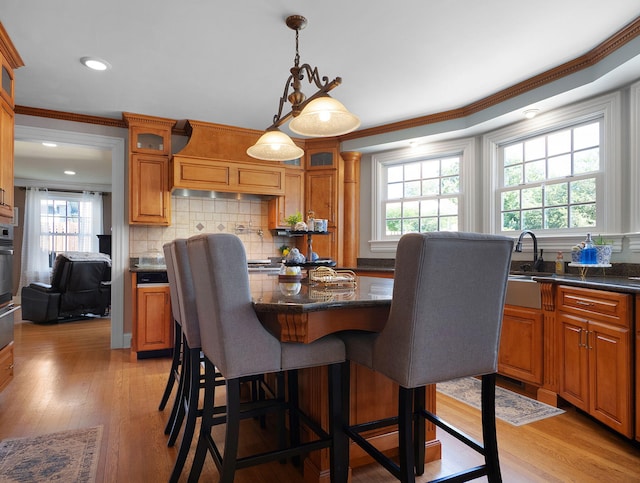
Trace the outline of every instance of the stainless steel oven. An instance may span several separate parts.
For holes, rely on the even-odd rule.
[[[9,303],[12,299],[13,258],[14,254],[13,237],[13,226],[6,224],[0,224],[0,307]]]
[[[13,313],[17,309],[12,302],[12,283],[13,261],[13,225],[0,224],[0,348],[4,347],[13,340],[13,324],[14,326]]]

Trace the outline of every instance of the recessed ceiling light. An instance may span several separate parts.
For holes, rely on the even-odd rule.
[[[539,112],[539,109],[528,109],[524,111],[523,114],[526,117],[524,118],[530,119],[534,118]]]
[[[105,60],[94,57],[82,57],[80,60],[81,63],[92,70],[103,71],[108,69],[112,66],[107,62]]]
[[[76,172],[71,170],[66,170],[65,169],[64,174],[69,175],[71,176],[76,174]]]
[[[52,142],[42,142],[42,145],[48,147],[57,147],[57,144]]]

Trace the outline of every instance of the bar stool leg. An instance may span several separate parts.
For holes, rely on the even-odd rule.
[[[205,391],[203,406],[203,412],[201,420],[201,426],[194,458],[188,479],[189,483],[198,483],[208,452],[209,442],[211,436],[211,430],[213,423],[215,407],[215,376],[211,377],[206,377],[206,375],[210,373],[215,375],[216,371],[215,366],[205,358]]]
[[[198,415],[198,410],[200,387],[200,349],[192,349],[185,344],[185,363],[184,367],[188,372],[187,376],[189,380],[188,387],[188,396],[185,402],[186,406],[186,422],[179,450],[170,479],[170,483],[177,483],[179,479],[188,455],[192,442]]]
[[[227,414],[224,454],[222,460],[224,463],[220,469],[220,478],[219,483],[233,483],[235,475],[239,442],[240,420],[240,380],[237,378],[228,380],[226,384]]]
[[[183,423],[185,415],[185,401],[189,393],[189,376],[190,370],[188,366],[190,363],[187,353],[187,346],[186,337],[183,335],[181,344],[182,348],[182,365],[176,398],[167,427],[171,424],[169,431],[165,427],[165,433],[170,435],[167,444],[170,448],[174,446]]]
[[[499,483],[502,481],[498,454],[495,413],[495,390],[496,376],[495,373],[482,376],[481,396],[483,439],[485,462],[487,469],[487,475],[489,483]]]
[[[165,408],[175,383],[181,362],[181,350],[182,332],[180,324],[174,320],[174,345],[172,358],[172,362],[169,375],[165,389],[158,409],[162,412]]]
[[[349,398],[344,396],[350,390],[349,381],[349,377],[344,378],[343,374],[349,371],[349,362],[347,361],[337,364],[333,364],[328,367],[330,431],[333,440],[333,444],[330,449],[330,473],[331,481],[337,483],[346,483],[348,479],[349,465],[349,438],[344,429],[344,420],[348,427],[349,409]]]
[[[424,409],[426,401],[426,388],[423,386],[414,389],[414,407],[413,411],[414,415],[414,448],[415,474],[419,476],[424,474],[425,448],[426,437],[425,428],[425,419],[422,414],[422,409]]]
[[[398,421],[399,451],[400,473],[400,481],[403,483],[411,483],[415,482],[414,468],[415,464],[414,458],[413,431],[413,405],[414,393],[413,389],[399,387],[398,402],[398,410],[399,408]]]

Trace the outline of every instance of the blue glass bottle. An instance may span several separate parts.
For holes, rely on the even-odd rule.
[[[580,262],[583,264],[597,264],[597,251],[591,237],[589,232],[585,241],[585,245],[581,252],[581,258]]]

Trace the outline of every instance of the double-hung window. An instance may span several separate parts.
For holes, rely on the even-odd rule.
[[[102,219],[102,202],[100,194],[50,193],[49,197],[41,201],[40,213],[43,239],[47,240],[50,261],[51,265],[57,253],[69,251],[81,251],[86,252],[97,251],[97,234],[101,233]]]
[[[468,196],[468,179],[471,170],[470,161],[473,157],[473,140],[468,139],[446,143],[437,143],[420,148],[384,153],[373,157],[374,194],[374,206],[371,247],[373,251],[383,251],[392,250],[400,237],[405,234],[414,232],[457,231],[465,229],[465,216],[467,212],[464,203]]]
[[[525,230],[534,230],[535,234],[563,239],[557,246],[570,246],[568,241],[574,238],[582,240],[588,231],[594,234],[610,234],[620,230],[621,176],[620,134],[620,98],[616,93],[553,111],[529,121],[519,123],[485,135],[483,139],[484,149],[483,158],[486,163],[486,206],[490,209],[484,210],[484,224],[496,233],[510,235]]]
[[[500,231],[589,229],[597,226],[597,188],[602,178],[601,159],[602,119],[600,118],[547,133],[530,137],[503,145],[499,147],[500,185],[498,190],[500,198]]]

